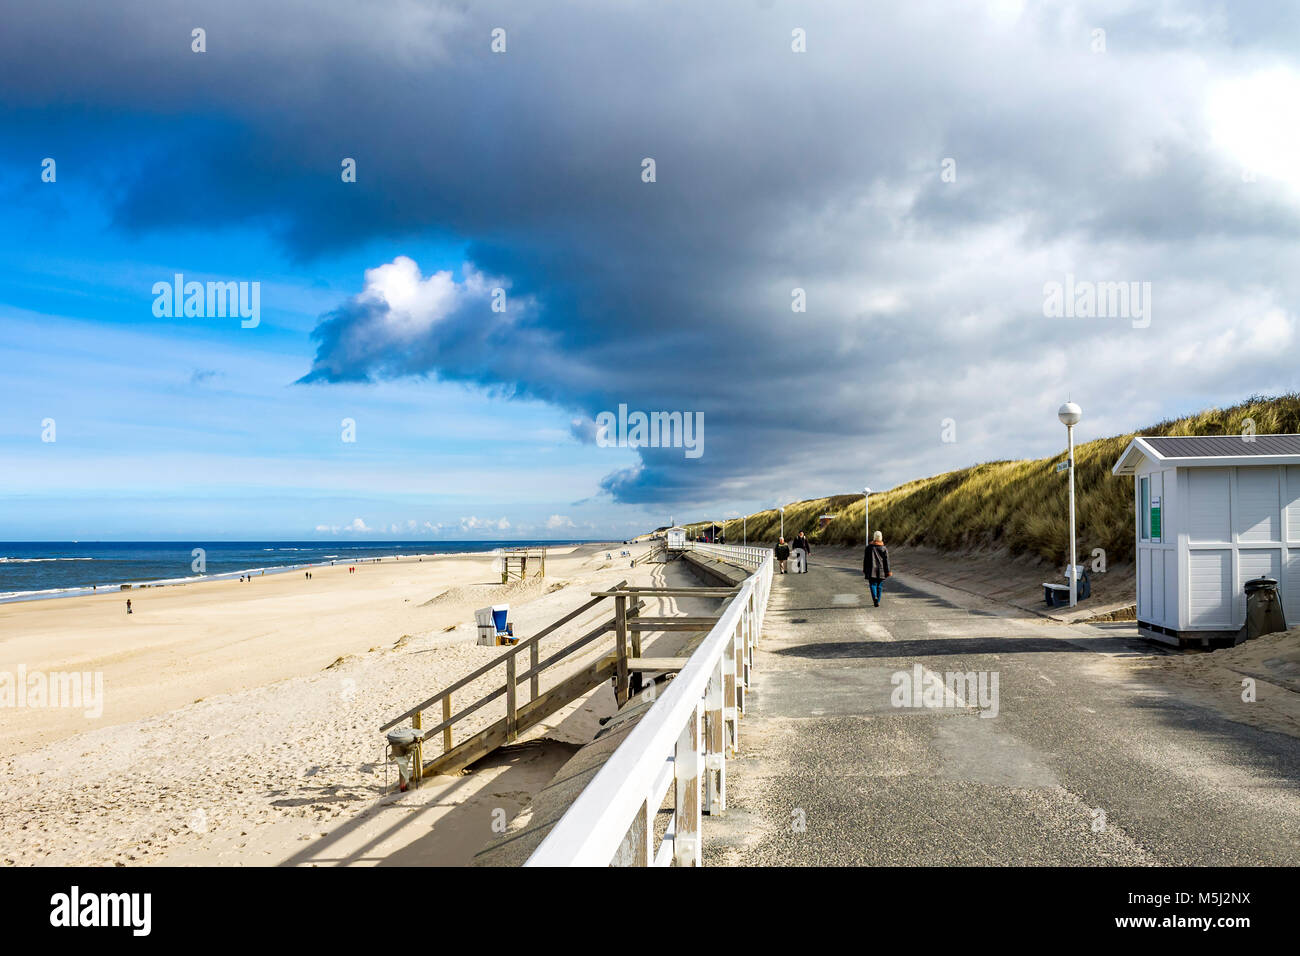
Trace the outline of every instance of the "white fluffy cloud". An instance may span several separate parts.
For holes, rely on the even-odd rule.
[[[318,533],[329,533],[337,535],[341,532],[361,533],[371,531],[362,518],[358,517],[353,519],[353,521],[343,526],[323,524],[316,525],[314,530]]]
[[[505,516],[498,519],[485,519],[474,516],[461,518],[459,523],[461,531],[481,531],[490,530],[505,531],[510,529],[511,525]]]

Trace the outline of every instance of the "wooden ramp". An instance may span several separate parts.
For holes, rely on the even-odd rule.
[[[728,600],[737,593],[734,587],[670,588],[630,587],[622,580],[607,591],[592,592],[592,599],[531,637],[506,648],[504,653],[383,725],[379,732],[386,732],[409,719],[417,733],[413,778],[459,772],[610,680],[620,707],[643,686],[644,673],[670,673],[683,667],[684,658],[643,658],[640,650],[642,633],[668,631],[709,631],[717,616],[641,617],[645,597],[701,597]],[[613,602],[613,615],[545,659],[540,659],[540,640],[609,600]],[[541,692],[541,678],[544,672],[612,634],[613,647],[596,660]],[[454,725],[504,696],[505,715],[484,729],[457,743],[453,737]],[[502,685],[454,714],[452,695],[500,666],[505,671]],[[425,761],[425,743],[441,732],[442,753]],[[441,703],[441,722],[425,729],[424,712]],[[520,655],[527,653],[527,669],[520,670]],[[526,692],[529,699],[521,703],[519,697]]]

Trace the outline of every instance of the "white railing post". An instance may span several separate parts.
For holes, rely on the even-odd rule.
[[[736,675],[737,729],[739,718],[745,713],[746,697],[745,634],[744,616],[742,612],[741,620],[739,620],[733,633],[732,650]]]
[[[712,816],[719,815],[725,812],[725,758],[723,668],[723,660],[717,660],[707,688],[704,726],[705,732],[705,764],[706,778],[704,811]]]
[[[746,628],[746,641],[745,674],[747,687],[749,682],[750,673],[753,663],[754,651],[757,643],[755,603],[755,596],[752,590],[747,599],[747,604],[745,616]]]
[[[615,866],[648,866],[653,856],[652,842],[653,838],[653,827],[651,823],[652,811],[647,801],[642,803],[611,862]]]
[[[701,715],[698,706],[692,714],[675,747],[674,766],[675,793],[674,798],[674,858],[677,866],[702,866],[701,829],[702,825],[701,782],[700,768],[703,762],[703,741],[700,731]]]
[[[735,635],[733,630],[722,662],[724,698],[723,704],[724,710],[723,717],[726,728],[726,743],[732,757],[738,750],[738,720],[735,642]]]

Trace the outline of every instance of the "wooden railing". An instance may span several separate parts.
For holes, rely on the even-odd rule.
[[[708,631],[716,622],[716,616],[641,617],[646,598],[676,597],[735,598],[736,588],[629,587],[624,579],[605,591],[592,592],[591,599],[530,637],[505,648],[503,653],[380,727],[381,734],[409,719],[417,734],[413,765],[415,779],[437,773],[451,773],[467,767],[606,681],[611,681],[619,707],[642,688],[645,672],[676,670],[684,661],[642,658],[642,635],[647,632]],[[541,659],[540,641],[597,607],[607,600],[613,603],[613,616],[551,654]],[[541,691],[542,674],[612,633],[613,650]],[[505,715],[458,744],[453,737],[453,727],[504,696]],[[505,670],[502,684],[453,714],[453,695],[498,668]],[[441,732],[442,754],[424,761],[425,742]],[[440,703],[442,721],[425,729],[424,713]],[[520,688],[527,683],[529,699],[520,703]],[[526,652],[529,666],[521,671],[518,658]]]
[[[656,557],[663,554],[665,546],[661,541],[649,548],[646,552],[639,556],[634,558],[631,563],[633,567],[650,561]]]
[[[581,682],[572,678],[541,694],[540,677],[547,668],[569,657],[615,629],[616,621],[612,618],[601,623],[558,651],[541,660],[540,642],[560,628],[594,609],[606,599],[598,595],[528,638],[506,647],[503,653],[380,727],[381,734],[409,719],[418,732],[415,776],[453,772],[466,766],[505,743],[513,741],[519,733],[537,723],[573,698],[568,698],[556,706],[549,706],[575,684],[606,680],[600,662],[574,676],[587,675]],[[459,744],[453,738],[453,726],[505,696],[505,717]],[[500,686],[453,714],[452,705],[453,695],[497,668],[504,668],[504,680]],[[423,742],[442,732],[442,754],[427,763],[423,762]],[[428,729],[423,726],[423,713],[440,703],[442,720]],[[518,699],[520,684],[528,683],[529,700],[521,706]],[[527,652],[529,666],[521,672],[518,663],[519,655]],[[623,588],[627,581],[621,581],[615,588]]]

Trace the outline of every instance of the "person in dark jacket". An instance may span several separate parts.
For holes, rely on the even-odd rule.
[[[791,548],[796,552],[802,549],[803,553],[800,570],[807,572],[808,557],[811,553],[811,546],[809,541],[804,532],[800,531]]]
[[[892,576],[888,552],[883,542],[883,535],[879,530],[873,533],[873,540],[865,550],[863,570],[864,576],[868,581],[874,606],[879,607],[881,599],[883,582],[884,578]]]
[[[786,573],[786,563],[790,554],[790,549],[783,537],[779,537],[775,550],[775,557],[778,563],[780,573]]]

